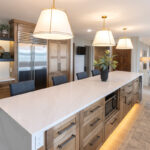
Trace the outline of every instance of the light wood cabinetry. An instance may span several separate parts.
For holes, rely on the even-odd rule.
[[[52,77],[54,76],[65,75],[69,78],[67,79],[70,80],[70,40],[66,40],[64,41],[49,41],[48,44],[49,49],[48,54],[48,76],[49,86],[52,86]]]
[[[120,108],[121,118],[122,118],[127,114],[134,104],[139,102],[140,100],[140,91],[141,93],[140,81],[138,77],[137,79],[126,85],[120,89],[120,104],[121,110]]]
[[[104,139],[104,122],[105,104],[105,99],[102,99],[100,100],[94,104],[88,107],[82,111],[80,113],[80,150],[93,150],[97,148],[103,143]]]
[[[133,84],[133,93],[134,99],[134,103],[136,103],[140,102],[140,89],[139,91],[140,87],[140,83],[139,78],[135,80]]]
[[[35,24],[19,20],[15,19],[12,20],[10,20],[10,34],[11,38],[15,39],[14,40],[14,44],[12,49],[11,50],[11,54],[12,54],[14,58],[14,62],[12,63],[11,64],[12,71],[11,75],[13,78],[14,76],[17,82],[18,80],[18,44],[19,40],[23,40],[25,43],[29,41],[27,41],[25,40],[29,38],[26,37],[31,36],[32,32],[33,33],[35,26]],[[23,35],[25,36],[20,36]]]
[[[119,124],[120,120],[120,111],[119,111],[116,113],[110,118],[108,119],[110,120],[106,121],[105,126],[105,141],[117,126]]]
[[[121,114],[120,118],[122,119],[128,112],[132,107],[134,103],[133,90],[133,83],[133,82],[126,85],[120,89],[120,114]]]
[[[139,91],[141,91],[140,82],[139,78],[129,83],[123,87],[118,91],[118,109],[111,114],[110,116],[106,117],[105,116],[105,98],[101,99],[93,104],[87,107],[75,115],[66,120],[54,127],[45,132],[45,146],[38,150],[98,150],[104,142],[118,125],[120,122],[136,102],[139,102],[139,98],[140,96]]]
[[[10,97],[10,89],[9,84],[13,83],[15,81],[8,81],[4,82],[1,82],[0,85],[0,99],[8,97]]]
[[[75,150],[79,150],[79,116],[78,114],[68,119],[51,129],[46,132],[46,150]]]

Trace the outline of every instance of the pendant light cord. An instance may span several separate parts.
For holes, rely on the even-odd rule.
[[[124,38],[128,37],[126,35],[127,28],[123,28],[124,34]]]
[[[53,0],[53,3],[52,8],[55,9],[55,0]]]
[[[106,29],[105,24],[106,26],[106,20],[107,16],[102,16],[103,21],[103,25],[102,29],[105,30]]]

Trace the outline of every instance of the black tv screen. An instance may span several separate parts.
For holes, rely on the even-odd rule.
[[[86,47],[77,47],[77,55],[85,55],[86,53]]]

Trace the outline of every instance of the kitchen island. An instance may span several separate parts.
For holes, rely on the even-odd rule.
[[[140,102],[142,98],[142,74],[130,72],[115,71],[109,73],[109,78],[107,82],[101,82],[100,76],[92,77],[78,81],[68,83],[61,85],[40,90],[4,99],[0,101],[0,150],[57,150],[61,149],[66,150],[96,150],[107,138],[121,120],[136,102]],[[109,107],[106,108],[106,97],[109,98],[108,101],[117,97],[115,107],[109,108]],[[110,113],[106,116],[106,110],[107,108]],[[113,96],[110,98],[107,96]],[[110,110],[116,108],[112,111]]]

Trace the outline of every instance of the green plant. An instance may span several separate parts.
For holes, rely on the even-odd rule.
[[[0,27],[0,31],[2,32],[4,30],[9,31],[9,25],[5,24],[1,24]]]
[[[95,59],[94,64],[95,67],[99,67],[100,69],[104,71],[105,70],[110,66],[111,67],[113,68],[111,69],[116,69],[118,62],[114,60],[113,60],[115,56],[116,55],[112,55],[111,57],[110,50],[106,50],[104,56],[102,57],[97,61]]]

